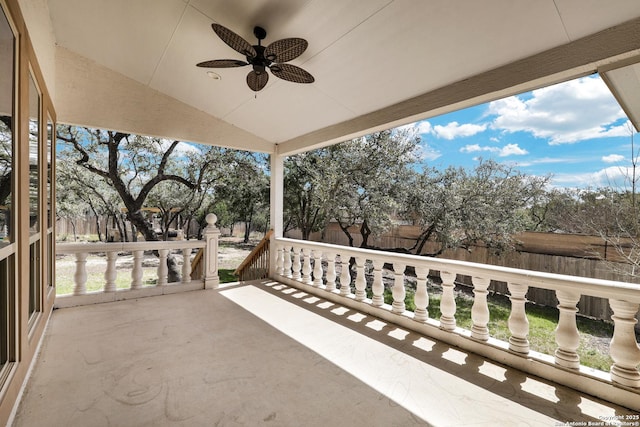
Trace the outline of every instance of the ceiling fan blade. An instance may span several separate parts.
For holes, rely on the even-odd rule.
[[[301,55],[308,47],[308,43],[305,39],[299,38],[286,38],[274,42],[267,46],[264,54],[267,59],[274,62],[278,62],[278,63],[291,61]]]
[[[240,53],[246,56],[252,57],[256,57],[256,52],[252,45],[240,36],[227,28],[221,25],[213,23],[212,27],[215,33],[230,47]]]
[[[267,72],[262,72],[258,74],[255,70],[252,70],[247,76],[246,80],[249,87],[255,92],[259,91],[265,87],[268,81],[269,77]]]
[[[275,64],[270,67],[271,71],[275,76],[285,80],[290,81],[296,83],[313,83],[315,80],[313,76],[309,73],[303,69],[293,65],[289,64]]]
[[[221,59],[217,60],[213,60],[205,61],[195,65],[199,67],[210,68],[228,68],[239,67],[249,65],[247,62],[239,60],[231,59]]]

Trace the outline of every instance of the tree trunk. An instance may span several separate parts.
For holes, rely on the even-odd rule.
[[[245,221],[244,243],[248,243],[251,231],[251,227],[253,215],[253,209],[252,209],[249,215],[248,221]]]
[[[251,221],[247,222],[245,222],[245,227],[243,243],[248,243],[249,241],[251,229]]]
[[[120,241],[124,241],[124,236],[120,221],[118,218],[117,214],[113,214],[112,220],[115,227],[118,231],[120,237]]]
[[[95,217],[96,226],[98,235],[98,239],[99,241],[103,241],[102,237],[99,219],[99,216],[96,211],[92,203],[89,203],[89,206]],[[106,241],[106,237],[105,235],[105,239],[104,241]]]
[[[347,237],[349,244],[350,247],[353,247],[353,238],[349,231],[348,232],[349,225],[345,226],[338,220],[339,227],[340,227]]]
[[[435,229],[435,224],[431,224],[426,230],[421,233],[417,240],[416,245],[412,248],[410,250],[416,249],[415,252],[416,255],[420,255],[425,245],[432,235]]]
[[[77,242],[77,238],[76,225],[74,221],[72,220],[69,221],[72,227],[74,238],[74,242]]]
[[[368,240],[371,234],[371,230],[368,225],[368,224],[365,218],[360,228],[360,230],[363,240],[360,246],[362,248],[370,248],[369,243],[368,245]]]
[[[131,222],[143,235],[146,241],[159,241],[158,237],[150,224],[146,220],[140,210],[134,212],[128,211],[127,216]],[[167,258],[168,274],[168,282],[175,282],[180,280],[180,273],[177,261],[174,255],[170,253]]]

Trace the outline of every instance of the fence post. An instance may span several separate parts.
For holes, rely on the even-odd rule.
[[[207,225],[208,224],[204,231],[204,238],[206,246],[205,252],[204,289],[214,289],[219,287],[218,264],[218,241],[220,234],[220,230],[215,225],[217,218],[216,214],[210,213],[206,216]]]

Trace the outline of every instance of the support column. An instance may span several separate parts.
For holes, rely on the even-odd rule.
[[[284,178],[284,156],[278,155],[276,145],[276,152],[270,154],[270,220],[271,226],[274,231],[273,236],[276,238],[283,238],[283,230]]]
[[[284,194],[284,156],[278,155],[278,147],[276,144],[275,151],[270,154],[270,222],[273,233],[271,237],[271,248],[276,248],[275,240],[284,236],[283,216]],[[284,255],[280,250],[284,251],[286,248],[280,247],[278,251],[274,250],[270,251],[269,267],[270,276],[286,275],[286,272],[283,273],[278,265],[284,266]],[[282,264],[278,264],[280,255],[283,255]]]

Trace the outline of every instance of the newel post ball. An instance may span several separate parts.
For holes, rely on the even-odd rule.
[[[208,225],[208,227],[215,227],[215,225],[217,221],[217,217],[214,213],[210,213],[206,215],[205,219]]]

